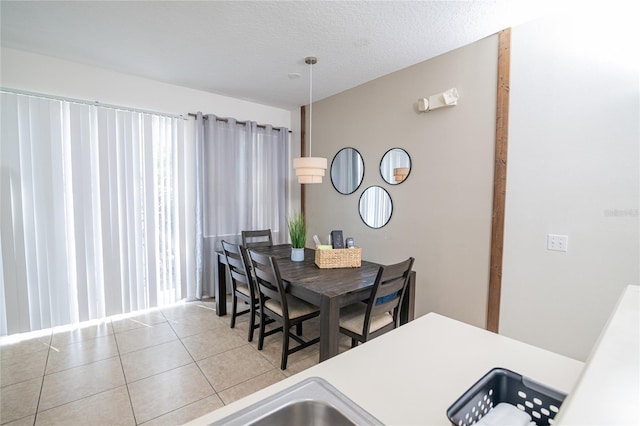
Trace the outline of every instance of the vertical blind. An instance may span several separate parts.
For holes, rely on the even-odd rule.
[[[187,272],[180,262],[193,239],[185,231],[185,220],[180,220],[180,212],[185,212],[187,196],[184,157],[185,122],[179,118],[19,94],[1,92],[2,107],[0,153],[0,305],[0,335],[34,330],[158,306],[182,299],[186,294]]]

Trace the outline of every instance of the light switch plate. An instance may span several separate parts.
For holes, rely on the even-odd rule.
[[[568,235],[548,234],[547,237],[547,250],[556,251],[561,251],[566,252],[568,249]]]

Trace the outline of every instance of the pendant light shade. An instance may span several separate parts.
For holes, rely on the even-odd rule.
[[[327,159],[319,157],[305,157],[295,158],[293,161],[293,165],[299,184],[306,184],[321,183],[327,168]],[[309,155],[311,155],[312,135],[312,103],[312,71],[313,65],[317,63],[317,58],[313,57],[305,57],[305,63],[310,65],[309,102],[310,111],[309,118]]]
[[[401,183],[405,180],[409,173],[409,168],[394,168],[394,176],[397,183]]]
[[[294,168],[300,184],[322,183],[322,178],[324,177],[327,166],[327,159],[319,157],[302,157],[293,159],[293,166]]]

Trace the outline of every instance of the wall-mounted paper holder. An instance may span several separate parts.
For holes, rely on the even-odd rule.
[[[456,88],[452,88],[444,92],[429,96],[428,98],[422,98],[418,99],[418,112],[426,112],[443,107],[450,106],[456,106],[459,98],[458,92]]]

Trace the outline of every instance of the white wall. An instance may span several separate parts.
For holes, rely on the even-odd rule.
[[[290,111],[178,86],[59,59],[3,47],[0,51],[1,59],[0,83],[2,87],[101,103],[177,115],[185,115],[199,111],[242,120],[251,120],[263,124],[269,124],[291,128],[292,116]]]
[[[618,12],[610,7],[589,16],[585,7],[570,14],[537,21],[514,28],[512,35],[510,118],[503,278],[500,333],[581,360],[586,358],[625,285],[640,283],[639,258],[639,182],[640,102],[638,56],[640,49],[637,16],[629,11]],[[546,236],[550,233],[568,235],[568,252],[546,251]]]

